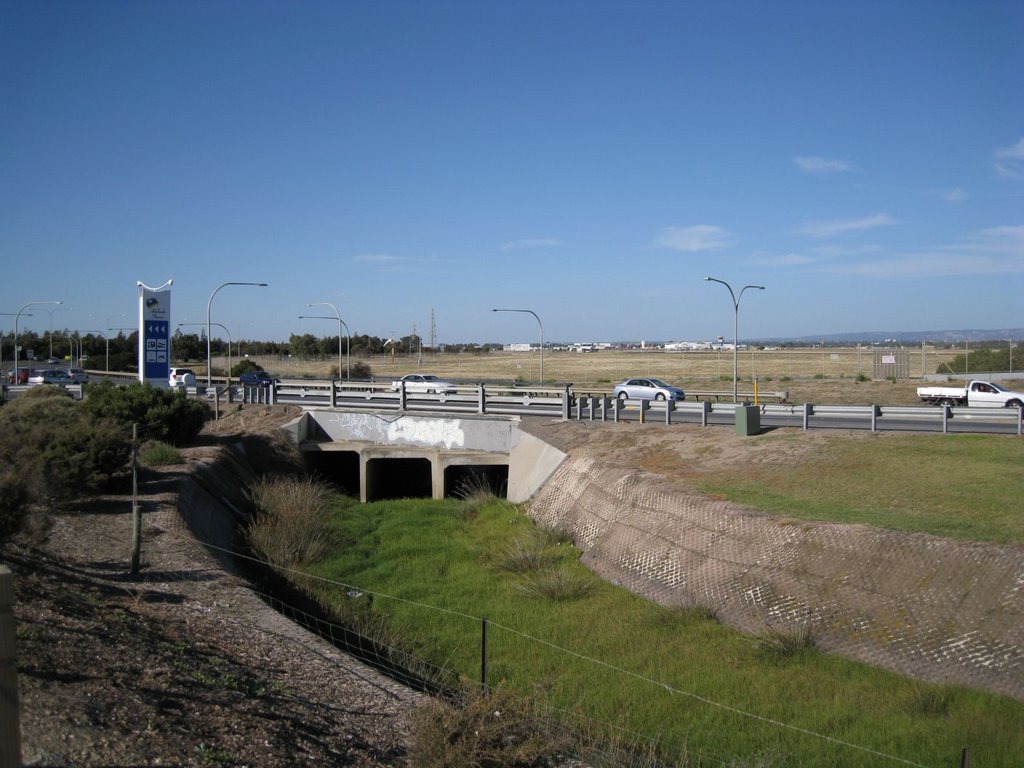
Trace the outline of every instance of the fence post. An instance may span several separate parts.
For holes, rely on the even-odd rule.
[[[16,629],[13,611],[14,597],[14,577],[8,566],[0,565],[0,768],[21,768],[21,758],[18,683],[16,660]]]
[[[485,698],[488,694],[487,672],[488,650],[487,636],[488,634],[488,621],[485,616],[482,620],[481,651],[481,677],[482,694]]]
[[[960,768],[969,768],[970,760],[970,751],[969,747],[963,747],[961,755]]]
[[[138,424],[134,423],[132,430],[132,448],[131,455],[132,477],[132,523],[130,569],[133,575],[139,573],[141,543],[141,510],[138,500],[138,466],[137,457],[138,435]]]

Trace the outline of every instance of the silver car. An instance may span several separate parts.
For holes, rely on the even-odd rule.
[[[657,378],[632,378],[618,384],[613,389],[613,396],[620,399],[657,400],[661,401],[665,400],[682,401],[685,397],[684,391]]]
[[[72,383],[71,377],[65,370],[58,369],[33,370],[28,379],[28,384],[32,385],[45,384],[51,384],[64,385]]]

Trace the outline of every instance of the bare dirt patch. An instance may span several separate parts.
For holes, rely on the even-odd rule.
[[[618,466],[640,469],[679,481],[702,474],[756,467],[788,467],[797,462],[820,458],[828,452],[830,443],[836,439],[837,431],[795,431],[790,429],[768,430],[757,436],[741,436],[727,428],[690,425],[658,425],[629,422],[610,423],[531,419],[523,419],[523,428],[561,450],[579,457],[587,457]],[[880,438],[863,431],[842,432],[843,439]]]
[[[21,541],[5,548],[2,561],[14,571],[23,759],[27,766],[245,766],[274,768],[301,765],[393,766],[405,764],[411,716],[419,697],[281,618],[192,538],[175,510],[173,488],[185,469],[149,473],[142,487],[144,530],[142,569],[136,576],[129,572],[131,496],[111,495],[57,513],[45,541]],[[202,439],[210,447],[218,440],[274,428],[295,416],[288,408],[248,408],[208,427]],[[211,448],[200,446],[188,452],[199,455]]]

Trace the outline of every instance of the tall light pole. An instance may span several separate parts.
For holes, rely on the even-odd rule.
[[[338,371],[339,379],[341,376],[341,333],[343,328],[346,338],[346,379],[351,379],[350,360],[350,333],[348,327],[338,313],[337,317],[323,316],[299,316],[299,319],[323,319],[332,320],[337,319],[339,326],[339,358]],[[333,306],[335,305],[324,302],[322,304]],[[307,304],[307,306],[316,306],[319,304]],[[336,307],[335,311],[337,315]]]
[[[127,316],[125,312],[114,316],[96,316],[99,317],[104,317],[107,334],[112,330],[118,330],[111,327],[111,320],[115,318],[122,318]],[[106,372],[109,372],[109,335],[104,335],[106,342]]]
[[[323,306],[328,306],[332,308],[335,313],[339,326],[339,332],[338,337],[339,341],[338,360],[338,374],[340,379],[341,373],[341,348],[342,330],[344,325],[340,313],[335,304],[328,302],[307,303],[306,307]],[[346,371],[346,379],[351,378],[350,373],[350,367]],[[346,351],[350,353],[350,341]],[[349,355],[348,360],[350,366],[350,357]]]
[[[760,290],[765,290],[765,286],[755,285],[747,285],[742,288],[737,296],[728,282],[712,277],[705,277],[704,280],[716,282],[724,285],[729,291],[734,307],[734,335],[733,358],[733,393],[734,403],[738,402],[738,318],[740,301],[744,292],[749,288],[754,288]]]
[[[44,309],[49,315],[49,357],[53,358],[53,345],[52,341],[53,335],[53,313],[57,311],[70,311],[72,308],[59,307],[55,307],[50,309]]]
[[[499,308],[491,310],[494,312],[516,312],[532,314],[537,321],[540,328],[540,383],[544,384],[544,334],[543,325],[539,317],[534,311],[527,309],[516,309]]]
[[[18,384],[18,371],[19,367],[18,362],[19,357],[18,336],[20,316],[25,309],[31,306],[45,305],[52,304],[61,305],[63,301],[57,300],[42,300],[28,302],[20,307],[15,317],[14,342],[14,383]]]
[[[3,351],[2,347],[4,334],[2,330],[0,330],[0,368],[2,368],[3,362]],[[3,312],[0,316],[15,316],[15,313],[11,313]],[[26,314],[27,317],[33,317],[34,315],[30,314]],[[16,347],[16,337],[14,340],[14,344]]]
[[[232,357],[231,350],[232,341],[230,333],[225,325],[218,322],[213,322],[211,325],[221,328],[225,333],[228,339],[228,383],[230,386],[231,364]],[[203,323],[195,322],[190,323],[178,323],[176,327],[179,329],[184,326],[203,326]]]
[[[212,292],[208,301],[207,312],[207,387],[212,386],[212,369],[211,336],[212,325],[211,318],[211,312],[212,302],[214,297],[218,291],[227,286],[231,285],[267,287],[267,283],[243,282],[237,282],[232,281],[223,283]]]
[[[107,342],[107,348],[109,351],[109,342],[105,333],[101,331],[97,330],[86,330],[82,331],[79,331],[79,334],[83,333],[92,334],[97,334],[102,336]],[[83,350],[80,345],[79,364],[81,364],[81,359]],[[81,346],[82,341],[80,335],[79,342]]]

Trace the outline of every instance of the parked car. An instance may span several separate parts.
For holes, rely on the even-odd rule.
[[[239,375],[239,382],[244,385],[251,386],[269,386],[280,381],[264,370],[248,370]]]
[[[182,386],[187,387],[195,387],[197,383],[194,373],[190,368],[171,368],[169,376],[169,386],[174,387]]]
[[[47,358],[46,363],[53,365],[59,365],[64,362],[61,358],[54,356],[50,356],[52,357]]]
[[[681,401],[686,397],[683,390],[656,378],[632,378],[617,384],[613,389],[613,396],[620,399],[659,400],[666,400]]]
[[[47,369],[43,370],[33,370],[28,378],[27,383],[31,385],[46,384],[52,384],[63,385],[72,383],[71,378],[67,372],[61,369]]]
[[[75,367],[67,368],[66,371],[70,378],[72,383],[80,384],[87,383],[89,379],[88,373],[83,369]]]
[[[13,369],[6,372],[5,379],[8,384],[15,384],[15,383],[23,385],[28,383],[29,369],[25,368],[19,368],[17,374],[17,382],[15,382],[15,373]]]
[[[406,393],[425,394],[453,394],[457,392],[456,385],[433,375],[410,374],[404,376],[400,379],[392,381],[391,390],[398,391],[404,386]]]

